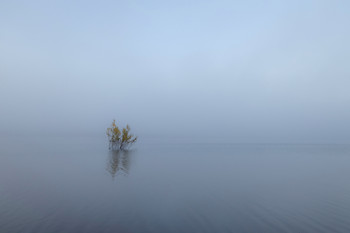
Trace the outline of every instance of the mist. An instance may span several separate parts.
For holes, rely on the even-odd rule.
[[[348,143],[350,139],[350,78],[350,33],[348,29],[350,3],[345,1],[180,1],[173,2],[145,1],[2,1],[0,7],[0,135],[105,135],[105,130],[115,118],[121,125],[130,124],[132,131],[141,138],[181,138],[202,141],[222,141],[256,143],[270,142],[303,143]]]

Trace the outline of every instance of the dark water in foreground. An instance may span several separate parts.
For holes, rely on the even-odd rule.
[[[0,233],[25,232],[39,233],[74,232],[157,232],[292,232],[350,232],[350,146],[320,145],[253,145],[207,144],[173,144],[139,143],[137,149],[128,153],[112,153],[107,150],[105,139],[87,138],[55,138],[20,140],[2,138],[0,145]]]

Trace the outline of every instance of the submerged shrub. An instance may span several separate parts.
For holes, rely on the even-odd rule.
[[[137,137],[129,133],[130,129],[129,125],[125,125],[127,126],[121,130],[120,130],[118,126],[116,124],[114,119],[110,128],[107,128],[107,132],[106,132],[109,139],[109,149],[116,150],[114,149],[118,149],[122,150],[125,149],[135,143],[137,139]]]

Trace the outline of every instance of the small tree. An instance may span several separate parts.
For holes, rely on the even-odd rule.
[[[137,137],[131,134],[129,134],[130,130],[129,124],[128,126],[127,124],[125,129],[124,127],[121,132],[118,127],[117,127],[114,119],[110,128],[107,128],[107,132],[106,132],[109,139],[109,149],[118,149],[122,150],[136,142],[137,138]]]

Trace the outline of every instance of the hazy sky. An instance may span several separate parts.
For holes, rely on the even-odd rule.
[[[112,1],[19,1],[0,1],[0,133],[5,134],[90,134],[103,135],[113,118],[131,125],[133,131],[143,137],[190,137],[209,141],[228,137],[232,142],[350,142],[350,1],[323,0],[263,1],[258,0],[232,1],[196,1],[192,0],[162,1],[150,0]]]

